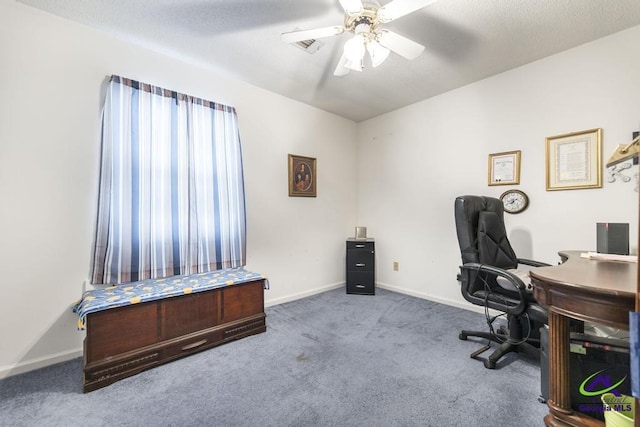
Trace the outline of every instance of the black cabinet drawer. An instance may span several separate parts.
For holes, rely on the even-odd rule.
[[[346,247],[346,291],[348,294],[375,295],[375,253],[373,240],[362,240],[348,239]]]
[[[347,293],[352,294],[362,294],[371,295],[375,294],[374,276],[373,272],[353,272],[349,274],[346,289]]]
[[[374,254],[372,250],[348,250],[347,253],[347,271],[373,271],[374,267]]]
[[[374,242],[370,241],[360,241],[350,240],[348,241],[347,242],[347,251],[354,249],[363,250],[368,250],[373,251],[374,249]]]

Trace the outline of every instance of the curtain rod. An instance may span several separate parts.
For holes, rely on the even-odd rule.
[[[189,95],[166,89],[146,83],[126,78],[113,74],[109,80],[117,83],[160,96],[176,99],[176,100],[187,101],[210,108],[224,111],[233,112],[235,115],[235,108],[233,107]]]

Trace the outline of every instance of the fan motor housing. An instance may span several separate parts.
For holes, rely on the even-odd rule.
[[[356,33],[356,28],[361,25],[365,25],[369,27],[369,32],[374,32],[379,25],[379,21],[377,15],[378,6],[373,6],[368,2],[361,11],[356,14],[347,15],[345,18],[345,22],[344,26],[346,30],[351,32]]]

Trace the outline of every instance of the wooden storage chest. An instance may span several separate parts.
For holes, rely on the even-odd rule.
[[[185,295],[177,296],[89,313],[86,318],[86,336],[84,344],[83,392],[92,391],[155,366],[234,340],[266,331],[264,307],[264,279],[262,279]]]

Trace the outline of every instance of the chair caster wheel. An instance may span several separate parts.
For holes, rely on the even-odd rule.
[[[467,336],[465,334],[461,333],[459,335],[459,339],[462,340],[467,340]]]
[[[546,403],[546,400],[541,394],[537,399],[539,403],[544,404]]]
[[[485,368],[490,369],[495,369],[496,365],[496,362],[492,361],[488,359],[483,361]]]

